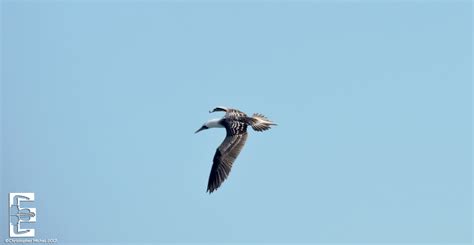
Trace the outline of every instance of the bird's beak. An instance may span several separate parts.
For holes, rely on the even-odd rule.
[[[195,134],[205,129],[207,129],[203,126],[195,132]]]

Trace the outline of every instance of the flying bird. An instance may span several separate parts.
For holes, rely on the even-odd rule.
[[[244,113],[236,109],[219,106],[208,113],[219,112],[226,112],[223,118],[209,120],[200,128],[195,133],[211,128],[226,128],[226,136],[224,140],[217,149],[213,159],[213,163],[208,181],[207,192],[211,193],[220,187],[229,174],[232,166],[242,149],[247,139],[247,126],[251,126],[253,130],[261,132],[269,129],[276,124],[271,121],[261,114],[255,113],[250,117]]]

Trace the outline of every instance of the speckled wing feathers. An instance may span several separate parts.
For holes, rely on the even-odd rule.
[[[236,158],[237,158],[245,143],[247,138],[247,133],[245,132],[241,134],[231,135],[227,136],[217,150],[214,156],[213,163],[210,174],[208,184],[207,191],[211,193],[220,187],[220,186],[228,176],[231,170],[233,164]]]

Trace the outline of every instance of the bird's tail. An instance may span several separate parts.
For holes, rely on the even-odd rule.
[[[260,131],[259,132],[267,130],[271,128],[271,126],[275,126],[278,125],[274,123],[267,118],[263,115],[258,113],[254,113],[249,119],[250,123],[249,123],[252,128],[256,131]]]

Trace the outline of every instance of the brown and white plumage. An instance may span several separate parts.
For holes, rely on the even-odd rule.
[[[233,164],[243,147],[247,139],[248,134],[249,133],[245,132],[240,134],[234,135],[228,135],[217,149],[213,159],[213,164],[211,169],[209,178],[208,182],[207,191],[211,193],[220,187],[220,186],[229,175]]]
[[[249,125],[256,131],[264,131],[270,129],[272,125],[276,125],[261,114],[256,113],[249,117],[244,113],[238,110],[224,107],[216,107],[215,109],[209,112],[216,112],[221,111],[226,113],[223,118],[211,120],[206,123],[198,130],[196,132],[210,128],[219,127],[224,127],[227,133],[225,139],[217,149],[213,159],[213,163],[210,174],[208,184],[207,191],[211,193],[221,186],[230,173],[232,166],[242,149],[248,137],[247,128]]]

